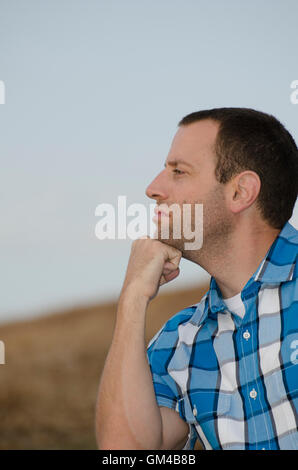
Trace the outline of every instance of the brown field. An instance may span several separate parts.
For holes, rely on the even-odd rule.
[[[100,376],[112,337],[117,302],[76,308],[63,312],[59,312],[28,321],[17,322],[0,326],[0,338],[5,344],[5,364],[0,366],[0,449],[96,449],[94,418],[95,406]],[[181,309],[199,301],[209,286],[200,286],[199,288],[169,293],[160,293],[150,304],[147,315],[146,337],[147,341],[155,334],[165,321]]]

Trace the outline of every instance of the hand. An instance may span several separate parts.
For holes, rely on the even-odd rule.
[[[176,278],[179,274],[179,264],[181,259],[182,253],[177,249],[150,237],[145,236],[136,240],[132,243],[132,247],[122,291],[123,294],[130,287],[137,290],[138,294],[145,296],[149,300],[153,299],[156,295],[160,286]]]

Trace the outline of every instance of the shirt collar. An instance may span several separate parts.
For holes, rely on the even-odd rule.
[[[254,273],[241,291],[241,295],[242,299],[246,298],[258,290],[260,284],[265,283],[279,283],[293,280],[297,278],[297,259],[298,237],[298,231],[287,221],[274,241],[263,259]],[[214,277],[211,277],[209,289],[198,306],[194,316],[196,321],[200,324],[209,316],[216,318],[218,312],[227,310],[227,306],[223,300],[221,292]]]
[[[288,222],[287,222],[271,246],[267,254],[263,260],[254,276],[255,281],[259,281],[262,283],[277,283],[290,281],[297,278],[297,268],[298,236],[298,231]]]

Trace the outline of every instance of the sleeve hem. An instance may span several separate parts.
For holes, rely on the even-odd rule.
[[[180,415],[178,408],[178,402],[162,396],[156,396],[156,399],[157,403],[160,407],[164,406],[172,409],[176,411]],[[195,440],[196,442],[196,437],[193,429],[190,423],[187,423],[189,427],[189,431],[187,440],[182,450],[191,450],[194,448]]]
[[[160,396],[156,395],[156,400],[158,405],[161,406],[167,407],[176,410],[174,411],[178,411],[177,408],[177,401],[171,399],[163,396]]]

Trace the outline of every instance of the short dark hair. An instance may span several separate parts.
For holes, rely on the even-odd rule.
[[[216,140],[215,147],[216,164],[215,175],[219,182],[225,184],[234,176],[245,170],[255,171],[259,175],[261,182],[261,189],[257,200],[257,204],[262,216],[270,226],[279,229],[291,218],[298,193],[298,152],[296,143],[291,135],[284,126],[274,116],[249,108],[236,108],[226,107],[199,111],[187,115],[180,120],[177,126],[184,126],[200,120],[211,119],[220,123],[219,129]]]

